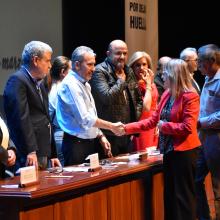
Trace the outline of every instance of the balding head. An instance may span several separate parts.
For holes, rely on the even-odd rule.
[[[111,51],[116,49],[117,48],[122,48],[120,47],[125,48],[127,48],[127,44],[123,41],[118,39],[117,40],[113,40],[109,45],[108,47],[108,51]]]
[[[112,64],[114,65],[117,70],[122,70],[124,67],[127,61],[128,57],[128,50],[127,45],[124,41],[120,40],[113,40],[109,45],[107,53],[108,61]]]
[[[162,73],[161,72],[163,71],[164,67],[172,58],[167,56],[165,56],[161,57],[158,61],[158,67],[157,68],[158,72]]]

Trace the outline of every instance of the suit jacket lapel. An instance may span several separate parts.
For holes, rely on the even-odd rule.
[[[200,89],[198,84],[195,80],[195,79],[192,78],[192,84],[193,86],[196,90],[199,95],[200,93]]]
[[[47,114],[48,118],[49,118],[48,103],[48,95],[46,91],[45,86],[43,84],[43,82],[42,82],[40,87],[41,89],[43,100],[42,104],[43,104],[45,111]]]
[[[40,86],[40,87],[42,95],[43,101],[41,98],[39,92],[37,88],[36,82],[34,80],[24,68],[25,75],[27,79],[31,83],[35,94],[38,98],[39,102],[41,103],[42,109],[43,110],[45,111],[49,119],[48,104],[48,100],[47,93],[43,84],[42,82]]]

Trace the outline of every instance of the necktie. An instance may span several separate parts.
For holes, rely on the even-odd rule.
[[[34,78],[34,82],[36,86],[37,90],[42,102],[43,102],[43,98],[40,86],[40,83],[35,79]]]
[[[37,90],[40,96],[42,102],[43,102],[43,98],[41,90],[39,85],[37,85]]]

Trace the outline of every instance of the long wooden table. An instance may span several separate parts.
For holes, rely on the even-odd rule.
[[[103,167],[102,170],[94,172],[80,172],[62,173],[62,175],[72,175],[72,178],[46,178],[45,176],[52,175],[45,171],[39,172],[39,177],[40,183],[36,185],[23,188],[3,188],[4,185],[19,184],[19,177],[0,181],[0,219],[3,220],[85,220],[139,220],[152,219],[158,220],[163,219],[163,186],[161,168],[162,170],[162,155],[158,156],[150,156],[144,161],[135,160],[109,168]]]

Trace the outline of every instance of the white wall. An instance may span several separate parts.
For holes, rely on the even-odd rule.
[[[54,52],[53,57],[58,55],[62,55],[62,0],[39,0],[35,1],[31,0],[0,0],[0,94],[2,94],[4,89],[5,84],[9,75],[16,70],[19,64],[21,54],[25,44],[33,40],[39,40],[49,44],[53,49]]]

